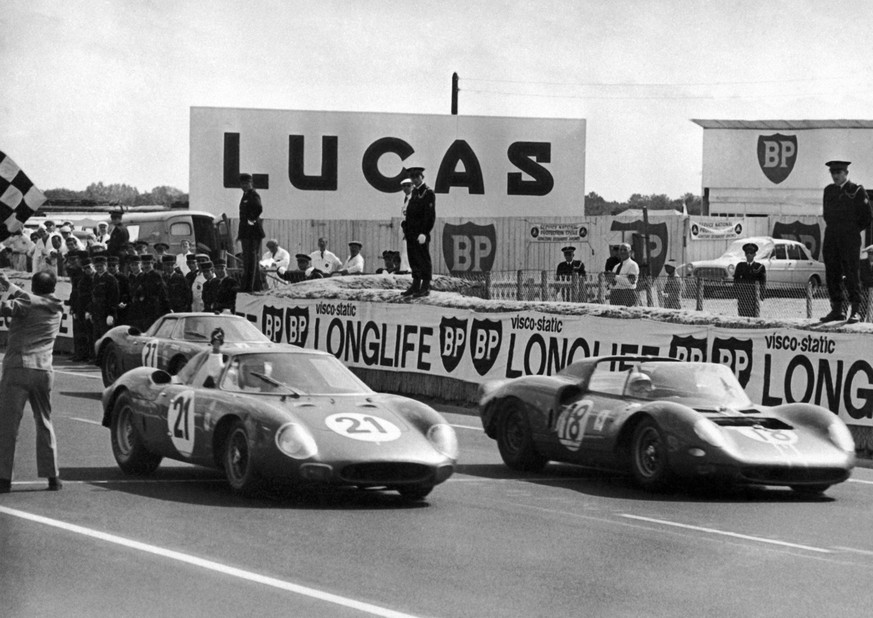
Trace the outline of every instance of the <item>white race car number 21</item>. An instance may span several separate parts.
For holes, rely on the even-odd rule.
[[[142,366],[149,367],[158,367],[158,341],[147,341],[142,350]]]
[[[194,409],[195,399],[193,390],[188,390],[179,394],[170,401],[167,413],[167,421],[168,431],[174,446],[180,454],[189,456],[193,453],[195,438],[195,414]]]

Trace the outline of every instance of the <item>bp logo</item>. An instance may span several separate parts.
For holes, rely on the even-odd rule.
[[[769,180],[775,184],[783,182],[793,170],[798,152],[796,135],[790,136],[777,133],[769,136],[762,135],[758,136],[757,151],[758,160],[761,170]]]
[[[478,272],[487,272],[491,270],[495,259],[496,239],[496,228],[494,224],[478,225],[470,222],[460,225],[447,224],[443,225],[442,239],[443,257],[451,273]]]
[[[715,338],[713,342],[711,361],[729,366],[744,388],[748,383],[752,372],[753,362],[753,343],[751,339],[743,340],[731,337],[726,339]]]
[[[283,327],[283,309],[274,307],[269,305],[264,305],[262,310],[261,327],[262,332],[274,343],[282,343]]]
[[[287,343],[301,347],[305,347],[308,333],[309,319],[309,308],[294,307],[285,309],[284,323]]]
[[[479,375],[483,376],[487,374],[494,365],[500,350],[502,338],[502,322],[485,319],[481,320],[473,319],[470,333],[470,352],[473,365]]]
[[[674,335],[670,343],[669,356],[685,362],[706,362],[707,342],[705,338],[686,337]]]
[[[818,224],[806,224],[798,221],[790,223],[775,222],[772,235],[776,238],[794,240],[803,243],[810,251],[814,259],[819,259],[821,248],[821,230]]]
[[[648,223],[650,272],[653,277],[660,274],[668,253],[668,230],[666,222]],[[639,220],[628,222],[613,220],[611,226],[611,231],[632,231],[640,235],[645,235],[646,226],[643,220]],[[644,256],[638,255],[634,258],[638,263],[644,260]]]
[[[440,346],[440,352],[443,365],[446,371],[450,373],[454,371],[460,362],[466,348],[467,338],[467,319],[450,318],[442,317],[439,328]]]

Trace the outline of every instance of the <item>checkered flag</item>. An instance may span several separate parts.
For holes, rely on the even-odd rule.
[[[13,233],[23,228],[24,222],[46,201],[46,197],[30,180],[12,159],[0,151],[0,241],[5,240]]]

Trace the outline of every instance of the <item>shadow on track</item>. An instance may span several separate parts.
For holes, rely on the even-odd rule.
[[[229,488],[221,471],[207,468],[182,466],[178,467],[161,467],[153,474],[146,476],[127,476],[116,467],[88,468],[62,468],[61,475],[64,480],[84,482],[108,491],[113,491],[163,501],[224,508],[275,508],[310,510],[388,510],[425,508],[434,494],[438,496],[439,486],[427,499],[420,501],[411,501],[402,497],[394,491],[350,488],[316,487],[291,487],[287,485],[269,484],[261,491],[250,497],[236,495]]]
[[[471,464],[459,465],[456,469],[456,474],[468,475],[495,480],[515,481],[564,489],[595,497],[654,502],[690,502],[741,503],[745,502],[808,503],[831,502],[835,500],[827,495],[809,495],[796,492],[786,487],[772,487],[750,486],[700,481],[679,482],[673,487],[663,492],[651,492],[638,488],[629,474],[618,471],[606,470],[553,462],[547,465],[543,471],[537,473],[515,471],[502,464]]]

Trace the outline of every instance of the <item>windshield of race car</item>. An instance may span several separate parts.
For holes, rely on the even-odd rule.
[[[648,400],[667,400],[680,402],[692,406],[707,406],[744,407],[752,404],[730,368],[725,365],[710,363],[643,362],[628,371],[625,386],[625,396]]]
[[[345,366],[333,356],[320,354],[268,352],[232,355],[220,383],[220,389],[253,394],[332,395],[366,393],[373,392]]]
[[[225,343],[260,342],[269,342],[269,338],[249,321],[225,315],[201,315],[185,317],[175,317],[169,314],[161,321],[157,322],[147,331],[146,336],[196,342],[209,343],[211,334],[216,328],[222,328],[225,334]]]

